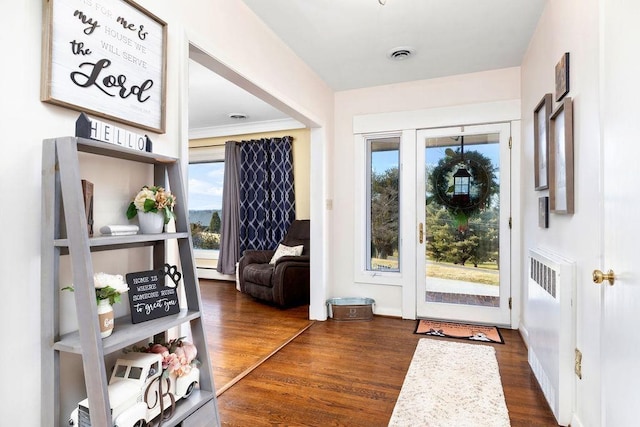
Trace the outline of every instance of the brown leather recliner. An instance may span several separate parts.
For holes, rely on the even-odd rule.
[[[281,244],[292,247],[293,246],[303,245],[303,250],[301,256],[284,256],[280,258],[273,264],[269,263],[276,250],[245,250],[239,262],[238,272],[241,291],[256,298],[284,308],[309,304],[310,287],[310,258],[309,254],[310,220],[295,220],[289,228]]]

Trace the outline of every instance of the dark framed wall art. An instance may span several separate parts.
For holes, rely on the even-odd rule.
[[[555,71],[555,92],[556,98],[554,99],[558,102],[562,100],[565,95],[569,92],[570,88],[569,57],[569,53],[565,52],[559,62],[556,64]]]
[[[535,190],[543,190],[548,188],[548,164],[549,142],[549,119],[552,109],[552,95],[547,92],[534,110],[534,143],[535,185]]]
[[[165,23],[130,0],[103,0],[99,2],[83,0],[43,0],[44,13],[43,22],[43,51],[41,91],[41,100],[50,103],[159,133],[165,133],[166,61],[167,27]]]
[[[573,120],[572,99],[566,96],[563,101],[550,117],[550,173],[549,177],[550,185],[550,209],[552,213],[566,214],[570,214],[574,213],[574,167],[573,132]]]
[[[539,197],[538,210],[538,224],[540,228],[549,228],[549,199],[548,195],[543,197]]]

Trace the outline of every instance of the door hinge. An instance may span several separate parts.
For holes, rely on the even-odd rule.
[[[508,224],[509,229],[512,229],[512,217],[509,217]]]
[[[510,136],[508,144],[509,149],[512,149],[512,137]]]
[[[512,308],[512,297],[509,297],[508,304],[510,311]]]
[[[577,378],[582,379],[582,355],[581,351],[577,348],[575,350],[575,374],[579,377]]]

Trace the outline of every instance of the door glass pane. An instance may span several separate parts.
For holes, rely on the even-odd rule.
[[[369,172],[368,177],[369,212],[368,225],[368,247],[370,256],[367,263],[367,270],[384,271],[400,271],[399,236],[400,181],[399,183],[400,136],[369,140],[368,151]]]
[[[222,210],[222,194],[224,174],[224,161],[217,161],[204,163],[190,164],[189,169],[188,198],[189,219],[194,249],[210,251],[213,258],[217,258],[220,242],[220,230]]]
[[[489,134],[428,138],[425,145],[425,185],[426,243],[425,247],[426,277],[425,301],[498,307],[500,302],[499,287],[499,188],[500,184],[499,161],[499,134]]]

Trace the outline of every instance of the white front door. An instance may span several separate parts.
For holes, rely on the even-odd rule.
[[[506,123],[421,130],[417,133],[416,161],[418,174],[416,201],[418,237],[416,275],[416,311],[418,317],[510,326],[510,231],[509,227],[510,205],[510,125]]]
[[[640,59],[636,53],[640,30],[636,20],[640,15],[640,2],[607,0],[602,2],[602,38],[604,47],[601,57],[601,117],[603,153],[604,251],[603,266],[593,266],[605,271],[611,269],[615,272],[615,283],[611,287],[606,281],[602,284],[603,316],[601,339],[602,387],[602,426],[609,427],[638,425],[637,405],[640,401],[640,333],[638,329],[640,322],[640,276],[638,243],[640,239],[638,185],[640,174],[637,164],[640,154],[638,139],[640,135],[640,78]]]

